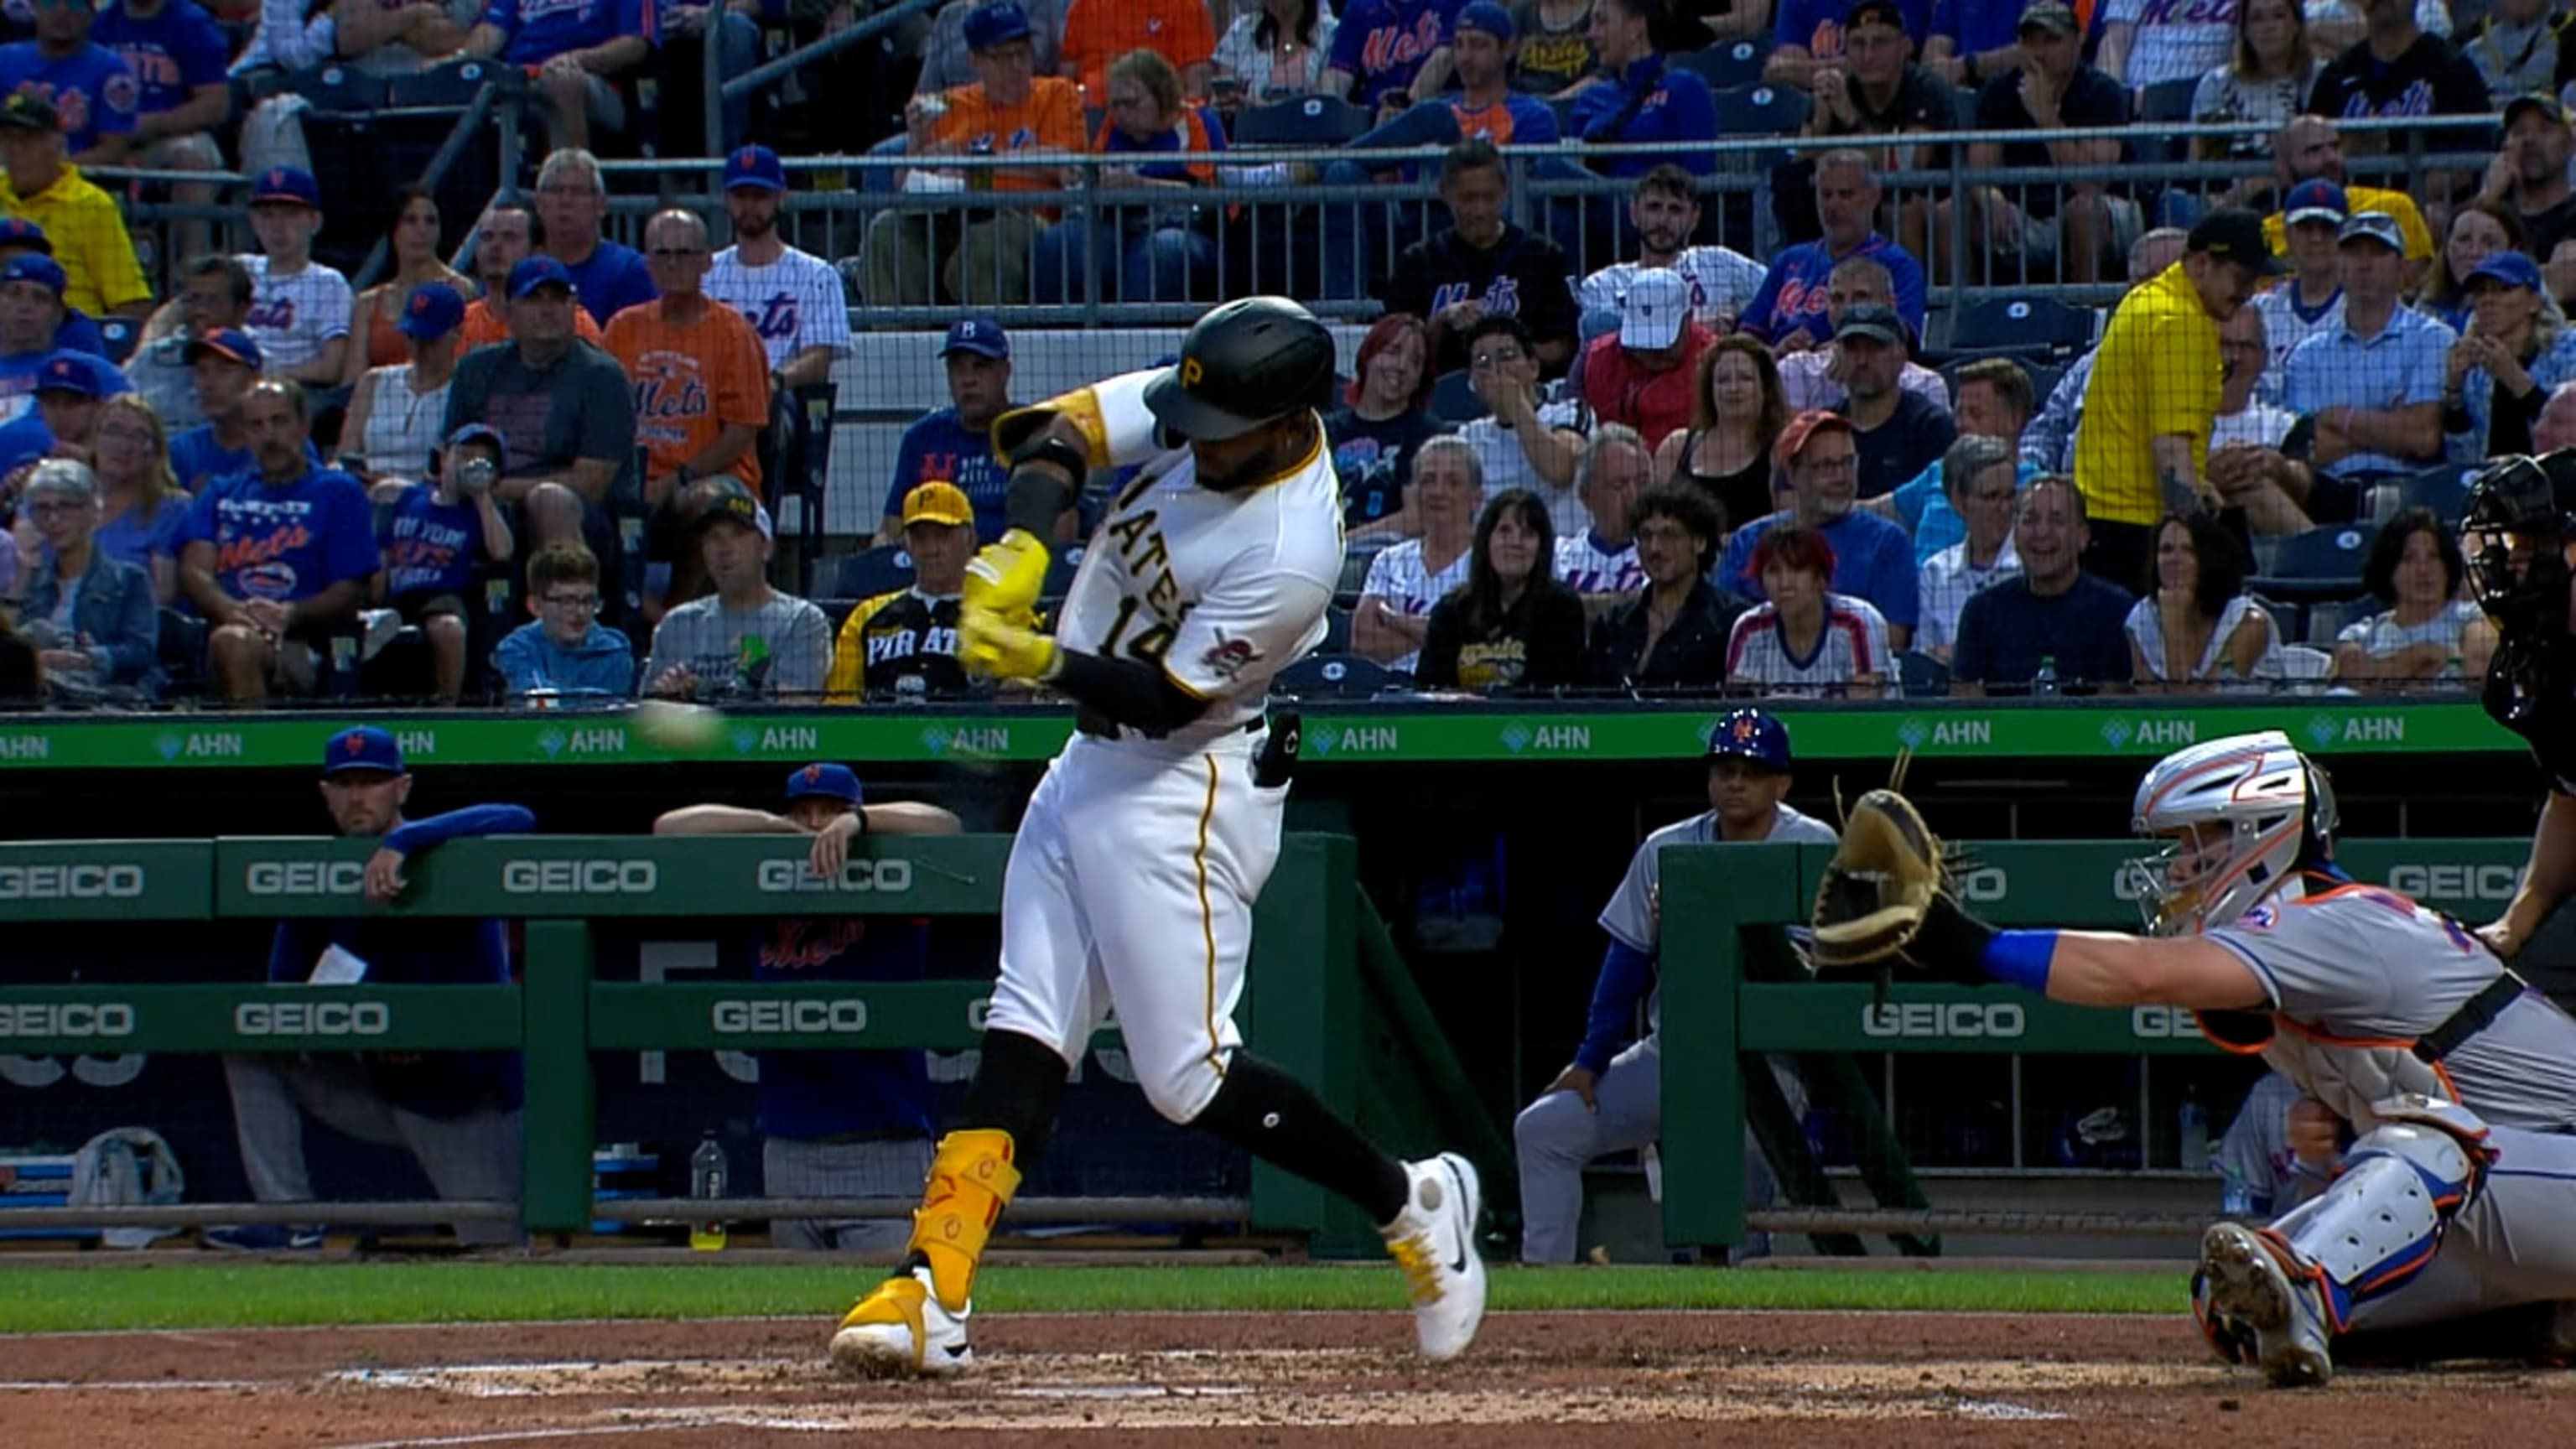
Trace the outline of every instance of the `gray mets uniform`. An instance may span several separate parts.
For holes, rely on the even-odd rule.
[[[1660,1137],[1659,991],[1647,994],[1648,1034],[1614,1057],[1595,1083],[1596,1111],[1590,1111],[1572,1092],[1547,1092],[1523,1110],[1515,1124],[1524,1221],[1523,1262],[1573,1263],[1582,1203],[1581,1169],[1599,1156],[1649,1147]],[[1626,875],[1598,919],[1604,930],[1628,947],[1652,957],[1659,949],[1660,855],[1664,846],[1718,843],[1715,812],[1706,812],[1651,832],[1633,855]],[[1838,834],[1826,824],[1782,804],[1767,843],[1834,843]],[[1748,1198],[1765,1205],[1775,1193],[1764,1159],[1747,1134]],[[1804,1096],[1794,1075],[1775,1062],[1775,1072],[1794,1103]]]
[[[2412,1050],[2503,976],[2502,964],[2459,924],[2380,887],[2306,878],[2207,937],[2240,957],[2263,984],[2273,1009],[2263,1057],[2305,1091],[2351,1122],[2359,1135],[2334,1182],[2267,1229],[2323,1271],[2336,1330],[2429,1323],[2518,1303],[2576,1298],[2576,1020],[2528,988],[2505,998],[2492,1020],[2429,1063]]]

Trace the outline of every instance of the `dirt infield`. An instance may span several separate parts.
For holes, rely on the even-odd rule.
[[[2576,1440],[2576,1376],[2500,1367],[2347,1375],[2323,1393],[2277,1394],[2208,1358],[2186,1320],[2140,1317],[1710,1313],[1497,1314],[1467,1361],[1434,1371],[1410,1358],[1410,1322],[1397,1315],[1034,1315],[979,1324],[979,1365],[970,1377],[941,1385],[860,1383],[835,1376],[818,1354],[828,1324],[784,1320],[47,1335],[0,1340],[0,1440],[13,1449],[171,1449],[171,1445],[412,1449],[589,1441],[647,1449],[828,1443],[855,1430],[1012,1445],[1511,1446],[1773,1443],[1818,1446],[2219,1444],[2561,1446]]]

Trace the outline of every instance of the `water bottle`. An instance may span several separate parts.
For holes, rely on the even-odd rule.
[[[2466,681],[2464,662],[2461,653],[2455,648],[2449,655],[2446,665],[2440,677],[2441,682],[2455,689],[2465,687]]]
[[[728,1171],[727,1156],[713,1132],[709,1131],[691,1155],[691,1197],[702,1200],[718,1199],[727,1195]],[[727,1225],[721,1220],[706,1218],[692,1223],[689,1240],[691,1249],[703,1251],[723,1250],[727,1244]]]
[[[2053,656],[2044,656],[2032,682],[2031,691],[2033,698],[2057,698],[2060,693],[2058,672]]]
[[[2210,1148],[2206,1110],[2198,1099],[2196,1087],[2187,1086],[2178,1113],[2179,1163],[2182,1170],[2190,1172],[2206,1171],[2210,1165]]]

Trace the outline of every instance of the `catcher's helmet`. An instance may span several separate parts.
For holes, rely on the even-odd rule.
[[[1234,438],[1275,419],[1330,405],[1336,362],[1335,344],[1327,328],[1301,305],[1281,297],[1256,296],[1229,303],[1206,314],[1185,334],[1179,362],[1146,385],[1145,401],[1166,433],[1178,438],[1214,442]]]
[[[2166,757],[2149,771],[2137,791],[2131,828],[2139,834],[2161,835],[2205,824],[2222,826],[2224,836],[2172,841],[2157,856],[2130,861],[2125,872],[2152,935],[2194,934],[2233,922],[2279,888],[2303,863],[2326,855],[2336,823],[2334,798],[2321,775],[2279,730],[2271,730],[2207,742]]]

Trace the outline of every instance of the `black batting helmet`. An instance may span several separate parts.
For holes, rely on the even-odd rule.
[[[1335,377],[1336,345],[1325,326],[1297,302],[1275,296],[1256,296],[1222,305],[1199,319],[1185,335],[1179,361],[1147,385],[1144,399],[1165,432],[1186,439],[1223,442],[1271,421],[1309,409],[1329,406]]]

